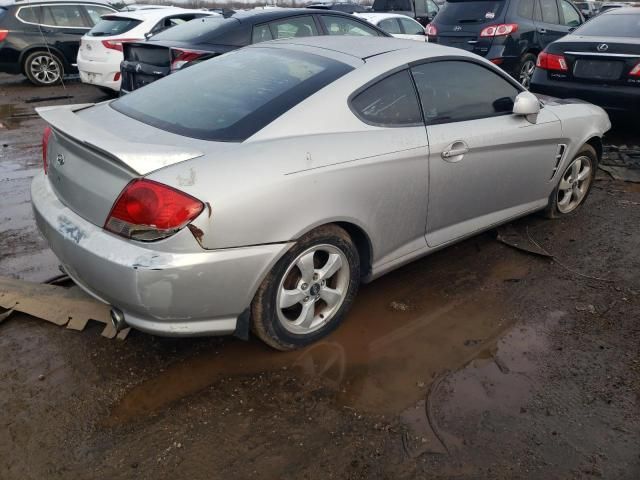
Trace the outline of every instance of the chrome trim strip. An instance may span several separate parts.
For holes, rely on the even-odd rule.
[[[581,52],[567,51],[563,54],[574,55],[594,56],[605,57],[609,57],[630,58],[640,58],[640,55],[626,54],[605,53],[589,52]]]
[[[22,19],[19,15],[22,10],[28,8],[36,8],[44,6],[50,6],[45,3],[41,4],[30,4],[23,6],[19,7],[15,14],[15,18],[20,22],[27,25],[33,25],[42,27],[64,29],[74,29],[91,30],[92,27],[66,26],[59,26],[40,23],[29,22]],[[108,9],[110,9],[110,7],[106,5],[93,4],[67,3],[56,3],[50,5],[59,6],[71,5],[92,6],[103,6]],[[117,13],[119,12],[113,9],[113,13]]]

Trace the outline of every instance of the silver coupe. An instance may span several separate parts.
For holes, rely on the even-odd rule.
[[[233,334],[246,338],[251,330],[272,347],[284,350],[306,346],[333,331],[345,317],[362,282],[368,282],[408,262],[500,224],[540,210],[555,218],[575,213],[589,193],[602,150],[602,136],[611,126],[605,111],[585,102],[537,98],[490,62],[463,50],[388,38],[326,37],[265,42],[198,64],[115,100],[102,103],[38,109],[47,124],[43,139],[44,170],[32,182],[32,199],[37,223],[68,275],[90,294],[111,305],[114,325],[169,336]]]

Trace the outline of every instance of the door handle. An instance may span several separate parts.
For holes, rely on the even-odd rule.
[[[444,150],[441,155],[443,159],[449,162],[456,162],[461,161],[463,157],[469,150],[469,148],[465,142],[461,141],[456,141]]]
[[[546,34],[547,32],[548,31],[544,28],[539,28],[538,31],[538,33],[542,34]]]

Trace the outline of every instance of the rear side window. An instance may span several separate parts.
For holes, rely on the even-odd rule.
[[[405,34],[414,35],[424,35],[425,33],[424,28],[418,23],[408,18],[403,18],[399,20],[402,25]]]
[[[254,27],[252,37],[252,43],[259,43],[264,41],[268,41],[273,39],[271,32],[268,25],[260,25]]]
[[[408,71],[404,70],[389,76],[369,87],[352,99],[351,104],[353,111],[366,123],[380,126],[395,127],[422,124],[422,118],[414,87]]]
[[[416,66],[411,69],[418,90],[426,124],[439,124],[490,117],[513,112],[514,99],[521,91],[498,74],[484,67],[471,62],[457,61],[439,61]]]
[[[564,21],[564,25],[571,27],[578,27],[582,23],[581,18],[576,9],[566,0],[561,0],[561,5],[563,13]]]
[[[557,5],[556,0],[539,0],[539,4],[541,9],[541,20],[546,23],[556,24],[560,24],[558,9]]]
[[[321,20],[326,30],[329,35],[341,35],[364,36],[379,36],[378,32],[362,23],[343,16],[320,15]]]
[[[17,16],[22,21],[30,23],[39,23],[40,13],[40,7],[24,7],[19,9]]]
[[[398,23],[397,19],[393,18],[389,18],[380,22],[378,25],[379,27],[388,33],[393,34],[401,34],[402,32]]]
[[[627,14],[623,15],[615,14],[608,14],[606,15],[600,15],[590,20],[584,24],[574,32],[576,35],[610,37],[625,37],[636,38],[640,37],[640,14]]]
[[[82,7],[79,5],[52,5],[42,8],[49,11],[54,21],[54,25],[62,27],[73,27],[77,28],[88,27],[84,19],[82,12]]]
[[[316,36],[318,35],[317,29],[314,21],[311,16],[303,16],[301,17],[293,17],[278,21],[272,22],[269,25],[273,39]]]
[[[142,22],[139,20],[113,16],[109,17],[102,18],[88,33],[88,36],[98,37],[99,36],[110,36],[123,34],[131,30]]]
[[[93,25],[97,24],[101,20],[101,16],[109,14],[114,13],[113,10],[101,6],[93,5],[84,5],[85,10],[91,21]]]
[[[249,48],[235,51],[185,69],[139,89],[111,103],[112,108],[136,120],[173,133],[194,138],[219,141],[243,141],[305,99],[350,71],[352,67],[340,62],[312,54],[273,48]]]
[[[505,7],[506,0],[448,0],[439,11],[437,17],[438,23],[449,25],[454,24],[475,24],[492,23],[501,16]]]

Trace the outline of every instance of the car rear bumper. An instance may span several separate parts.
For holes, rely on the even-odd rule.
[[[41,172],[32,182],[31,191],[34,214],[39,228],[68,274],[79,286],[98,299],[122,311],[127,325],[149,333],[166,336],[193,336],[230,334],[235,331],[238,317],[246,312],[259,285],[265,275],[291,244],[285,243],[209,251],[203,250],[187,228],[167,240],[183,235],[188,236],[178,240],[183,246],[193,240],[193,248],[179,253],[162,251],[163,242],[145,243],[130,241],[111,234],[83,219],[61,203],[51,188],[46,176]]]
[[[592,103],[610,111],[636,111],[640,106],[640,87],[611,86],[607,85],[587,84],[576,82],[549,79],[547,72],[542,70],[537,69],[532,77],[531,86],[531,90],[536,93],[544,94],[561,98],[577,98]]]
[[[116,91],[120,89],[121,80],[120,76],[119,61],[115,64],[110,62],[98,62],[85,60],[78,56],[77,62],[77,66],[80,76],[82,82],[110,89]],[[117,73],[118,79],[114,80]]]

